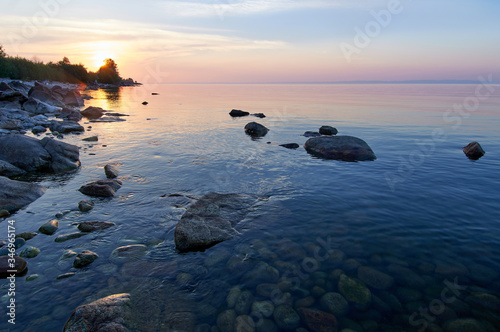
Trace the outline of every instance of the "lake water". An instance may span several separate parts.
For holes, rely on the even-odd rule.
[[[29,273],[40,275],[34,280],[16,279],[16,328],[6,323],[7,283],[2,281],[0,331],[61,331],[73,310],[79,305],[116,293],[132,293],[133,319],[137,331],[207,331],[230,306],[225,297],[242,291],[256,302],[269,301],[276,307],[284,303],[296,308],[307,307],[328,312],[324,293],[339,293],[339,275],[367,280],[372,299],[365,305],[350,301],[347,309],[335,314],[339,331],[348,328],[355,331],[457,331],[460,325],[470,332],[473,325],[485,331],[500,331],[500,135],[500,85],[485,87],[479,85],[147,85],[115,91],[89,91],[91,105],[131,115],[124,122],[84,124],[93,126],[84,136],[99,135],[98,143],[81,142],[82,136],[67,135],[63,141],[81,146],[81,168],[77,173],[55,178],[50,176],[35,179],[49,188],[44,196],[13,216],[17,232],[35,231],[58,212],[72,210],[61,218],[57,235],[76,232],[75,222],[95,220],[116,222],[116,227],[58,244],[42,233],[26,243],[42,250],[36,258],[28,259]],[[210,192],[269,195],[269,201],[250,215],[241,236],[201,252],[179,254],[174,245],[174,227],[193,199],[167,196],[174,193],[197,198]],[[341,135],[352,135],[364,139],[376,153],[378,160],[354,163],[314,158],[303,149],[305,130],[317,131],[321,125],[335,126]],[[93,199],[96,207],[86,214],[75,209],[79,201],[87,198],[76,190],[85,183],[104,177],[103,166],[109,163],[118,166],[123,184],[113,199]],[[60,258],[66,250],[94,250],[100,257],[85,269],[73,269],[72,258]],[[115,248],[132,244],[146,244],[146,254],[118,263],[109,257]],[[256,121],[271,129],[263,139],[251,139],[242,129],[249,121]],[[487,155],[476,161],[468,160],[461,148],[474,140],[480,142]],[[228,114],[232,108],[266,114],[267,118],[231,118]],[[276,331],[274,318],[258,319],[253,315],[258,331]],[[278,144],[299,143],[299,150],[287,150]],[[0,223],[0,238],[6,238],[7,222]],[[58,274],[77,272],[73,277],[56,281]],[[384,287],[373,287],[381,278],[389,282]],[[248,308],[239,309],[238,314],[249,314]],[[383,273],[383,277],[372,273],[373,269]]]

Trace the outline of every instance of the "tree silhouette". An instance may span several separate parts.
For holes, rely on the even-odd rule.
[[[98,78],[98,82],[106,84],[116,84],[120,82],[121,80],[116,63],[113,59],[109,58],[105,60],[105,64],[99,68],[98,72],[97,73]]]
[[[3,47],[4,46],[0,44],[0,57],[2,58],[7,56],[7,55],[4,50]]]

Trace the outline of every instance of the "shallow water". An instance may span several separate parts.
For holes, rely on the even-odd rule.
[[[99,135],[99,143],[83,143],[80,136],[67,135],[63,141],[81,146],[82,168],[74,175],[36,179],[49,188],[43,197],[13,216],[17,232],[34,231],[60,211],[73,210],[60,219],[58,235],[76,231],[74,223],[86,220],[114,221],[117,227],[58,244],[42,233],[26,243],[42,250],[39,256],[28,260],[29,274],[40,275],[33,281],[16,278],[16,328],[5,323],[6,286],[3,282],[0,331],[60,331],[76,306],[112,294],[131,291],[136,310],[133,318],[143,331],[192,330],[217,325],[217,317],[228,308],[226,297],[231,289],[249,290],[255,301],[271,300],[276,307],[282,300],[297,308],[307,301],[310,308],[326,310],[320,300],[325,292],[339,292],[338,281],[341,272],[357,279],[359,266],[369,266],[394,277],[395,283],[385,290],[369,287],[373,298],[368,308],[358,309],[351,302],[349,312],[336,315],[340,331],[345,327],[358,331],[434,331],[459,318],[472,318],[484,326],[500,326],[500,244],[499,174],[500,152],[500,86],[496,85],[488,98],[474,99],[477,86],[471,85],[146,85],[139,88],[88,92],[95,98],[85,103],[130,115],[126,122],[84,124],[93,127],[84,136]],[[269,202],[247,219],[243,235],[202,252],[181,254],[175,250],[173,229],[192,199],[166,196],[175,192],[196,198],[213,191],[223,193],[244,193],[270,196]],[[318,159],[307,154],[303,148],[288,150],[278,144],[307,141],[301,134],[323,125],[333,125],[343,135],[359,136],[370,145],[378,157],[377,161],[353,163]],[[95,208],[86,214],[75,210],[79,201],[88,198],[76,191],[84,183],[104,177],[103,166],[109,162],[119,167],[123,186],[112,199],[95,199]],[[75,270],[70,259],[59,259],[67,248],[77,252],[88,249],[100,255],[87,269]],[[148,252],[125,263],[109,259],[114,248],[130,244],[146,244]],[[254,140],[244,134],[243,126],[253,120],[271,129],[265,138]],[[487,154],[479,161],[469,161],[461,149],[471,141],[479,141]],[[455,281],[462,287],[445,309],[438,303],[447,281]],[[233,108],[265,113],[267,118],[231,118],[227,113]],[[263,295],[261,284],[271,284],[283,294],[280,298]],[[279,276],[254,273],[264,262],[279,272]],[[477,108],[451,113],[454,105],[478,101]],[[68,271],[77,275],[60,281],[55,277]],[[0,238],[6,238],[7,226],[5,221],[0,224]],[[269,330],[268,321],[255,320],[262,330]],[[487,293],[492,302],[477,301],[478,295]],[[423,317],[419,308],[427,308],[432,314]]]

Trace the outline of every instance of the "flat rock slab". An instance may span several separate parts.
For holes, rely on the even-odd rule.
[[[235,228],[257,204],[265,199],[263,196],[240,194],[226,194],[210,193],[203,196],[196,202],[188,207],[175,228],[175,240],[176,248],[180,251],[190,251],[203,250],[223,241],[230,239],[239,234]]]
[[[124,325],[124,317],[128,309],[128,305],[130,300],[130,295],[126,293],[122,293],[109,296],[85,305],[82,305],[76,308],[65,325],[63,331],[66,332],[76,332],[85,331],[89,332],[106,331],[111,331],[118,332],[127,331],[127,329]]]
[[[79,191],[84,194],[89,196],[100,197],[113,197],[118,189],[122,186],[122,182],[118,180],[114,179],[112,180],[99,180],[85,185],[80,188]]]
[[[116,224],[112,222],[98,221],[83,221],[85,222],[81,222],[78,226],[78,229],[83,232],[91,232],[99,230],[103,230],[111,227],[116,225]]]
[[[31,203],[43,195],[45,191],[45,188],[37,184],[11,180],[5,177],[0,177],[0,210],[5,210],[12,212],[17,210]]]
[[[355,161],[368,161],[375,160],[376,156],[370,146],[363,140],[359,138],[351,136],[322,136],[320,137],[314,137],[307,140],[304,146],[308,153],[321,158],[354,162]]]

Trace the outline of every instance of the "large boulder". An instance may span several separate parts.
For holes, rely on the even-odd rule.
[[[366,161],[375,160],[376,157],[373,151],[365,141],[359,138],[351,136],[323,136],[319,137],[314,137],[307,140],[304,146],[309,153],[315,156],[327,159],[331,159],[347,161]]]
[[[79,122],[82,118],[82,114],[79,111],[72,108],[66,107],[65,107],[59,112],[61,113],[57,116],[59,117],[67,119],[71,121]]]
[[[239,194],[227,194],[209,193],[200,198],[197,202],[188,207],[175,228],[175,243],[178,250],[183,252],[190,251],[203,250],[223,241],[230,239],[239,234],[235,228],[258,203],[264,199],[262,196]]]
[[[5,161],[1,160],[0,161],[0,176],[12,177],[22,175],[26,173],[25,171]]]
[[[79,158],[79,150],[77,146],[55,140],[51,138],[45,137],[39,142],[44,148],[51,156],[51,163],[50,165],[53,172],[58,173],[68,172],[76,170],[81,164]]]
[[[62,97],[58,94],[53,92],[50,88],[40,83],[36,82],[34,87],[29,90],[28,95],[29,97],[33,98],[50,105],[54,106],[61,107],[61,108],[65,106],[62,101]]]
[[[245,111],[233,109],[229,114],[230,116],[235,117],[240,117],[247,116],[251,113]]]
[[[27,172],[52,172],[56,173],[72,171],[80,166],[78,147],[51,139],[47,137],[41,140],[23,135],[17,134],[12,134],[0,137],[0,159]]]
[[[485,152],[482,148],[480,144],[477,142],[472,142],[467,145],[468,146],[463,147],[463,151],[469,159],[473,160],[477,160],[483,156],[484,156]]]
[[[51,155],[43,147],[38,139],[18,134],[12,134],[0,137],[0,160],[3,160],[19,168],[28,172],[39,171],[46,171],[50,170]]]
[[[78,91],[69,91],[64,95],[63,99],[63,103],[70,106],[81,107],[85,106],[84,105],[84,101],[82,97]]]
[[[57,106],[51,105],[45,102],[39,100],[32,97],[30,97],[23,105],[23,109],[28,112],[32,114],[38,114],[55,113],[61,111],[62,108]]]
[[[0,176],[0,210],[15,211],[31,203],[43,195],[45,191],[45,188],[37,184],[11,180],[5,177]]]
[[[130,294],[123,293],[109,296],[98,300],[91,303],[79,306],[75,309],[65,325],[63,331],[66,332],[76,332],[85,331],[89,332],[106,331],[120,332],[128,330],[124,325],[124,319],[129,309]]]
[[[11,87],[11,88],[24,94],[27,96],[28,92],[29,92],[30,88],[29,86],[19,81],[12,81],[7,84]]]
[[[251,136],[254,137],[262,137],[266,135],[268,133],[269,129],[262,125],[258,123],[254,122],[249,122],[244,128],[246,133]]]

